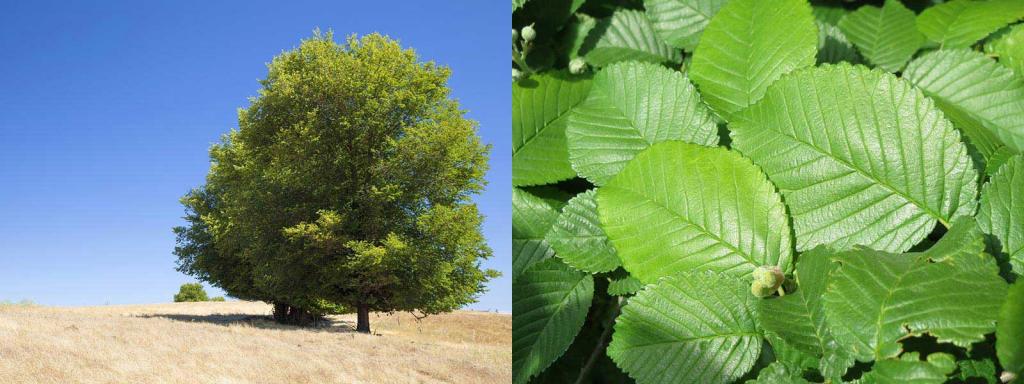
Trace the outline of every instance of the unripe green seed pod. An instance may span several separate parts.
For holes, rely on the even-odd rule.
[[[770,295],[776,291],[782,283],[786,280],[780,268],[776,266],[762,266],[755,269],[752,274],[753,280],[751,288],[751,292],[756,296],[761,297],[765,297]]]
[[[761,298],[769,296],[776,290],[771,287],[764,285],[759,281],[755,280],[751,286],[751,293],[755,296]]]
[[[575,74],[579,74],[583,73],[586,69],[587,65],[583,58],[578,57],[571,60],[568,66],[570,73]]]
[[[512,41],[514,45],[519,39],[519,31],[515,30],[517,29],[512,29]]]
[[[522,28],[521,34],[524,41],[529,42],[533,41],[536,37],[536,32],[531,24]]]

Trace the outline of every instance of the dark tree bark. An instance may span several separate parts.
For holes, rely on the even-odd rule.
[[[357,326],[356,331],[362,333],[370,333],[369,306],[365,304],[357,304]]]
[[[281,324],[294,325],[304,327],[314,325],[321,317],[313,314],[304,308],[296,307],[286,303],[274,303],[273,316],[275,321]]]
[[[288,311],[290,307],[286,303],[274,302],[273,305],[273,317],[274,321],[282,324],[287,323],[288,319]]]

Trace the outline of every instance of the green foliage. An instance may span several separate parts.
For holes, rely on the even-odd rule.
[[[496,271],[480,269],[480,261],[492,255],[479,230],[482,218],[469,198],[483,189],[488,147],[480,143],[475,122],[467,119],[445,85],[451,71],[432,62],[420,62],[415,52],[384,36],[373,34],[336,43],[331,34],[319,34],[271,60],[258,97],[251,98],[249,107],[238,112],[239,126],[210,150],[211,168],[205,184],[185,197],[188,225],[177,228],[179,269],[226,290],[231,296],[282,303],[313,313],[339,311],[418,311],[427,314],[453,310],[473,301]]]
[[[625,267],[631,275],[646,283],[655,283],[659,278],[693,270],[700,271],[706,270],[748,278],[757,267],[770,265],[789,270],[792,258],[789,231],[784,207],[774,188],[754,165],[734,152],[719,148],[709,148],[681,142],[665,142],[652,147],[633,160],[612,182],[598,190],[597,199],[602,224]],[[665,164],[676,164],[675,172],[666,172]],[[681,193],[665,193],[665,191],[686,191]],[[716,207],[713,211],[702,207]]]
[[[582,325],[591,303],[594,287],[593,278],[588,274],[575,271],[553,258],[536,264],[520,275],[513,290],[513,312],[520,315],[513,317],[513,370],[515,383],[525,383],[533,376],[542,371],[566,351]]]
[[[904,81],[894,76],[862,67],[843,64],[827,65],[793,74],[774,84],[762,100],[741,113],[730,126],[734,148],[758,164],[782,192],[792,218],[798,251],[825,244],[840,248],[864,245],[880,250],[902,252],[921,241],[938,221],[946,225],[955,217],[972,213],[975,202],[977,175],[957,132],[927,98]]]
[[[595,77],[593,87],[586,100],[573,110],[566,133],[569,145],[569,157],[574,169],[583,177],[597,185],[605,184],[623,168],[637,153],[655,143],[670,140],[681,140],[703,145],[714,145],[718,142],[717,130],[712,115],[701,102],[696,90],[681,73],[652,64],[630,62],[608,66]]]
[[[1024,271],[1024,92],[1021,0],[879,1],[740,0],[587,0],[574,9],[563,1],[531,2],[512,16],[516,30],[558,17],[562,24],[547,24],[554,60],[513,85],[515,95],[573,70],[590,88],[552,103],[564,87],[527,111],[522,99],[514,102],[515,115],[565,118],[561,136],[544,139],[544,157],[513,165],[513,297],[536,304],[513,309],[513,381],[552,382],[914,384],[1005,382],[1024,376],[1021,275]],[[582,321],[581,294],[593,303]],[[535,177],[561,170],[557,177]]]
[[[174,302],[199,302],[210,301],[201,283],[186,283],[181,286],[178,293],[174,295]]]
[[[981,202],[978,214],[978,221],[982,228],[996,238],[1001,253],[1007,256],[1013,273],[1018,276],[1024,275],[1024,156],[1019,155],[1005,163],[983,188]]]
[[[210,299],[209,301],[216,302],[224,302],[227,300],[222,296],[218,296]]]
[[[1011,287],[999,314],[998,326],[996,332],[997,341],[996,346],[998,357],[1004,369],[1017,377],[1024,377],[1024,343],[1020,342],[1024,340],[1024,283],[1019,281]]]
[[[838,24],[839,28],[869,62],[886,71],[893,72],[900,70],[903,66],[921,46],[924,42],[924,38],[915,26],[915,16],[913,12],[906,8],[897,0],[886,0],[882,7],[866,5],[843,17]]]
[[[529,81],[518,82],[513,85],[513,156],[514,184],[518,186],[548,184],[571,178],[577,175],[569,165],[565,131],[570,109],[580,103],[588,94],[590,83],[589,79],[576,78],[562,74],[546,75],[533,76]]]
[[[733,115],[761,98],[770,84],[785,74],[814,64],[818,35],[809,4],[800,0],[732,0],[726,4],[708,25],[693,56],[691,76],[710,106],[721,116],[728,120],[732,119]]]
[[[916,21],[918,29],[930,40],[939,44],[943,48],[965,48],[1012,22],[1024,18],[1024,2],[1016,0],[954,0],[929,8],[920,14]]]

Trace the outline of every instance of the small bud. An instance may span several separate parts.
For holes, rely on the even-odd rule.
[[[515,29],[513,27],[512,32],[512,41],[514,45],[519,39],[519,32]]]
[[[513,68],[512,71],[512,77],[513,81],[517,81],[523,78],[523,75],[521,71],[515,68]]]
[[[1005,371],[1001,373],[1000,377],[1000,381],[1004,383],[1008,383],[1016,379],[1016,375],[1013,372]]]
[[[533,24],[521,28],[523,29],[521,33],[523,41],[529,42],[533,41],[536,37],[536,32],[533,27]]]
[[[571,60],[569,64],[569,69],[570,73],[575,74],[581,74],[587,69],[587,65],[583,58],[578,57]]]

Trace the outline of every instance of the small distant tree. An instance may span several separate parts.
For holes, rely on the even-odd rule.
[[[218,296],[210,299],[210,301],[215,302],[224,302],[226,301],[224,297],[222,296]]]
[[[181,286],[178,293],[174,295],[174,302],[201,302],[209,300],[206,292],[201,284],[197,283],[186,283]]]
[[[483,189],[489,147],[480,143],[475,122],[466,118],[446,85],[450,70],[430,62],[420,62],[415,52],[380,34],[348,38],[344,44],[335,43],[331,34],[317,35],[272,60],[258,96],[239,115],[239,127],[211,149],[211,168],[205,184],[183,198],[188,225],[176,228],[178,269],[224,289],[230,296],[272,302],[277,321],[307,323],[319,313],[357,312],[357,331],[370,332],[369,311],[405,311],[429,314],[453,310],[474,301],[497,271],[481,269],[480,262],[492,254],[480,231],[482,217],[470,198]]]

